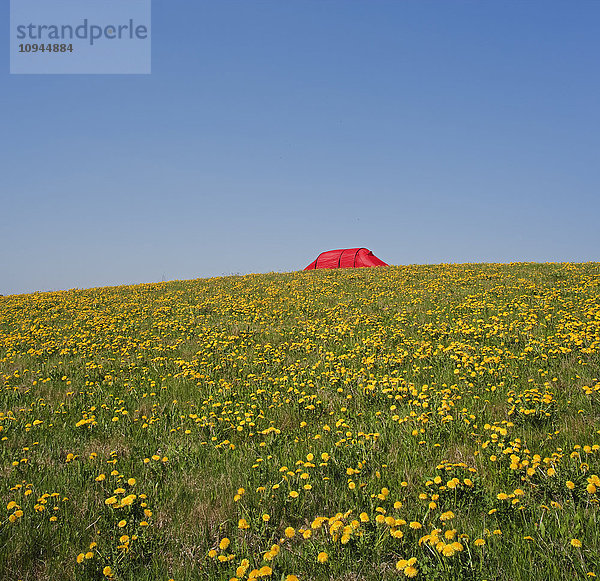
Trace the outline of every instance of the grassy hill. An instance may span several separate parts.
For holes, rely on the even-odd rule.
[[[415,266],[257,275],[0,297],[0,579],[274,579],[280,580],[481,579],[514,580],[584,578],[600,573],[600,356],[600,264],[511,264]]]

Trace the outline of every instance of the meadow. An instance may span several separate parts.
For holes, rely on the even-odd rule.
[[[386,267],[240,276],[0,297],[0,580],[338,580],[443,579],[487,580],[588,579],[600,574],[600,263],[513,263]]]

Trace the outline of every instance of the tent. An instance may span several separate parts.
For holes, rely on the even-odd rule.
[[[308,270],[326,268],[326,269],[335,268],[353,268],[362,267],[387,266],[387,264],[375,256],[372,252],[365,248],[353,248],[349,249],[344,249],[332,250],[321,253],[312,263],[307,266],[304,270]]]

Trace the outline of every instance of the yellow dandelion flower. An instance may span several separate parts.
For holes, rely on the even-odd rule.
[[[295,536],[296,532],[294,528],[290,526],[285,529],[284,533],[287,538],[292,538]]]
[[[399,571],[403,571],[408,565],[408,561],[404,559],[400,559],[396,564],[396,569]]]
[[[573,538],[570,543],[572,547],[579,548],[583,545],[579,539]]]
[[[328,561],[328,555],[327,553],[323,551],[324,552],[320,552],[317,557],[317,561],[320,563],[324,563]]]

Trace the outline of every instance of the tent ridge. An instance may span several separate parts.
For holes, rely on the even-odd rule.
[[[383,266],[389,266],[377,257],[368,249],[363,246],[358,248],[351,248],[331,250],[320,253],[315,260],[303,270],[341,268],[353,268]]]

